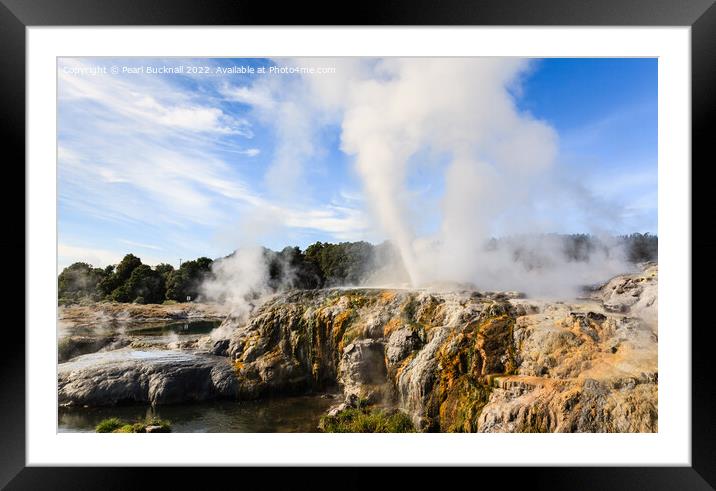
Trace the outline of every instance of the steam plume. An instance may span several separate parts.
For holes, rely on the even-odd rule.
[[[602,280],[630,269],[617,247],[594,252],[586,262],[568,261],[562,253],[562,243],[539,234],[558,230],[546,228],[538,208],[544,205],[557,210],[565,206],[585,208],[584,217],[588,217],[589,202],[582,196],[572,201],[556,166],[559,142],[557,132],[548,124],[517,108],[521,79],[531,69],[529,61],[510,58],[392,58],[380,60],[335,60],[337,74],[326,76],[305,75],[289,94],[276,92],[276,83],[257,80],[250,90],[274,101],[270,107],[274,114],[286,114],[280,107],[301,107],[301,117],[312,124],[339,124],[341,129],[341,150],[354,158],[356,172],[380,231],[398,250],[401,264],[414,287],[446,282],[470,282],[483,289],[516,289],[535,294],[560,295],[574,292],[577,286]],[[416,195],[407,182],[413,170],[427,166],[438,178],[441,193],[439,222],[426,234],[424,223],[414,221]],[[290,140],[292,132],[280,131],[281,161],[267,175],[274,175],[277,169],[293,179],[302,172],[307,148],[316,146]],[[496,248],[485,249],[491,237],[502,234],[513,237]],[[516,251],[530,251],[538,266],[515,260]],[[254,289],[266,277],[249,274]],[[307,64],[311,60],[291,60],[295,64]],[[295,159],[285,151],[296,147]],[[237,257],[242,268],[252,266]],[[582,228],[592,231],[589,223],[582,223]],[[287,123],[278,121],[277,128],[284,128]],[[306,132],[299,132],[300,139],[307,139]],[[322,66],[335,61],[321,59]]]

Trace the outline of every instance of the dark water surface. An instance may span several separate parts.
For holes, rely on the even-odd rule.
[[[175,321],[159,323],[153,323],[146,326],[136,325],[127,330],[127,333],[136,336],[150,336],[165,335],[173,333],[180,335],[209,334],[212,330],[220,325],[221,321],[199,320],[188,320],[184,321]]]
[[[243,432],[316,432],[319,419],[336,400],[332,398],[324,398],[319,395],[309,395],[268,399],[257,401],[222,401],[154,407],[148,406],[130,406],[91,408],[59,408],[58,432],[93,432],[96,425],[105,418],[115,417],[129,421],[142,420],[149,416],[156,416],[170,421],[173,432],[191,433],[196,432],[220,433]]]
[[[69,335],[105,336],[123,334],[132,337],[154,336],[175,334],[180,335],[206,335],[221,324],[221,320],[193,319],[184,320],[158,321],[128,321],[124,322],[110,321],[90,326],[85,325],[67,328],[60,334]]]

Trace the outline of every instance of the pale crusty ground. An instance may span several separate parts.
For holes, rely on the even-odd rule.
[[[210,303],[179,303],[171,305],[151,304],[108,303],[96,303],[88,306],[84,305],[61,306],[58,311],[58,319],[62,327],[75,327],[95,325],[99,323],[124,322],[148,322],[193,319],[211,319],[222,320],[228,315],[229,311],[227,307],[223,305]]]

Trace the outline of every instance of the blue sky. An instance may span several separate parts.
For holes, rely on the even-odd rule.
[[[257,243],[276,249],[288,244],[303,247],[315,241],[367,240],[377,242],[386,238],[374,222],[352,157],[343,150],[340,102],[354,69],[341,60],[321,59],[310,61],[310,66],[337,67],[342,82],[334,82],[327,74],[309,91],[301,74],[221,73],[217,68],[295,66],[297,60],[221,59],[62,59],[58,62],[58,173],[59,267],[81,260],[100,266],[115,262],[129,251],[151,264],[205,256],[220,257],[244,244]],[[515,109],[549,125],[558,135],[558,149],[552,173],[564,187],[578,188],[586,203],[545,210],[551,232],[590,232],[596,228],[614,233],[657,232],[657,61],[653,59],[533,59],[510,88]],[[441,167],[450,157],[423,149],[411,155],[406,181],[416,204],[412,209],[418,233],[431,233],[440,225]],[[209,73],[145,73],[147,68],[190,66]],[[123,67],[140,68],[139,73],[121,73]],[[445,77],[445,91],[450,91],[450,78]],[[318,87],[322,103],[315,101]]]

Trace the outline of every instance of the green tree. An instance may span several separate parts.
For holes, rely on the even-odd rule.
[[[132,273],[123,287],[124,291],[122,293],[126,293],[126,297],[131,301],[139,303],[160,303],[164,301],[166,291],[164,278],[160,272],[152,269],[149,265],[141,265],[133,269]]]
[[[182,302],[186,301],[187,297],[194,299],[199,295],[199,289],[202,283],[211,273],[211,266],[214,260],[204,257],[197,258],[199,259],[184,262],[179,269],[171,271],[167,274],[166,285],[166,298],[172,300]]]
[[[634,233],[630,235],[622,237],[622,239],[626,246],[627,254],[629,260],[634,263],[658,260],[658,240],[656,236],[647,233],[643,234],[639,233]]]
[[[165,275],[172,271],[174,271],[174,267],[170,264],[165,263],[161,263],[154,267],[154,270],[163,275]]]
[[[104,294],[113,298],[117,296],[124,298],[121,292],[120,292],[115,295],[115,290],[121,288],[131,275],[134,269],[142,264],[141,259],[130,253],[126,255],[118,265],[114,269],[112,273],[108,275],[100,282],[99,287]],[[115,300],[118,301],[129,301],[127,300]]]
[[[131,301],[129,289],[128,291],[126,284],[122,284],[116,288],[110,293],[108,297],[112,300],[116,302],[126,303]]]
[[[172,265],[165,263],[160,263],[154,268],[156,272],[158,272],[162,277],[166,286],[170,275],[174,270],[174,268]]]
[[[77,262],[65,268],[58,277],[58,298],[61,303],[72,303],[84,300],[96,301],[102,298],[103,294],[99,287],[100,282],[106,277],[106,270],[101,268],[94,268],[89,264],[81,262]]]
[[[269,287],[275,290],[286,288],[315,289],[323,286],[323,277],[321,273],[320,268],[316,262],[309,260],[300,248],[288,246],[278,253],[267,249],[264,250],[264,257],[268,267]]]
[[[182,302],[186,301],[188,295],[190,283],[190,278],[189,273],[185,270],[179,269],[171,271],[167,276],[166,289],[166,299]]]
[[[365,278],[367,274],[371,272],[375,266],[375,247],[369,243],[361,241],[359,242],[346,242],[335,244],[318,242],[307,247],[305,255],[307,260],[316,264],[320,270],[324,282],[327,286],[345,284],[357,284]]]

